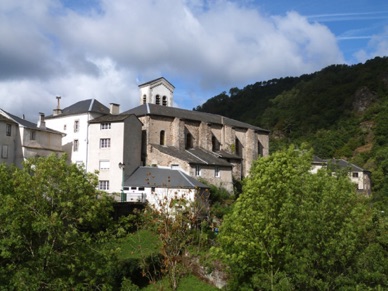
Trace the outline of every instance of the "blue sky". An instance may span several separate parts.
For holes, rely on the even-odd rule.
[[[38,119],[38,112],[51,113],[56,104],[56,95],[62,96],[62,108],[81,100],[95,98],[107,105],[112,102],[120,104],[123,111],[139,104],[138,84],[163,76],[175,86],[174,100],[177,107],[192,109],[214,96],[233,87],[241,88],[259,81],[314,72],[332,64],[356,64],[375,57],[388,55],[388,0],[328,0],[324,1],[306,0],[254,0],[98,0],[0,0],[0,108],[20,116],[24,113],[31,122]]]

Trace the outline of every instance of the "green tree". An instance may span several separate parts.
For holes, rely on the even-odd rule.
[[[346,175],[332,175],[326,171],[319,171],[317,175],[310,172],[312,156],[311,152],[299,151],[291,147],[287,150],[279,151],[266,158],[259,159],[252,168],[250,177],[245,180],[242,193],[234,205],[232,211],[226,216],[220,229],[219,244],[215,251],[230,268],[232,278],[231,289],[292,290],[313,290],[318,289],[333,290],[345,285],[355,286],[357,277],[352,275],[352,266],[363,246],[362,242],[372,225],[372,215],[369,207],[365,202],[366,198],[356,194],[355,189]],[[372,287],[374,282],[369,282]]]
[[[22,169],[0,165],[0,265],[0,285],[12,290],[29,290],[46,289],[50,290],[79,289],[97,289],[111,285],[111,272],[115,257],[113,251],[103,248],[105,240],[104,235],[110,223],[110,212],[112,208],[112,201],[107,195],[96,190],[97,180],[96,176],[88,173],[76,165],[67,165],[65,156],[61,158],[51,156],[47,158],[39,158],[28,160]]]

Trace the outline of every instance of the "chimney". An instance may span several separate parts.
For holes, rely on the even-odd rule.
[[[44,113],[39,113],[40,116],[38,121],[37,126],[39,128],[44,129],[46,128],[45,123],[45,117]]]
[[[56,116],[62,114],[62,110],[60,108],[60,102],[61,96],[56,96],[57,102],[57,108],[53,110],[53,115]]]
[[[110,114],[115,115],[119,114],[120,106],[119,104],[111,103],[110,104]]]

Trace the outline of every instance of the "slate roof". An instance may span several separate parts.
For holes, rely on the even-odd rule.
[[[63,109],[61,114],[55,116],[53,115],[47,116],[46,119],[54,118],[60,116],[74,115],[79,114],[91,112],[96,113],[107,114],[111,113],[110,112],[109,108],[104,105],[97,100],[95,99],[89,99],[81,101],[80,101],[70,106]]]
[[[184,120],[189,120],[206,122],[212,124],[216,124],[227,125],[232,127],[243,128],[247,128],[262,132],[269,133],[269,130],[264,129],[242,122],[219,115],[202,112],[171,107],[147,103],[148,104],[143,104],[127,111],[123,112],[123,114],[134,114],[139,117],[149,115],[154,115],[170,117],[177,117]]]
[[[152,144],[152,146],[161,152],[187,162],[194,165],[208,165],[219,166],[232,167],[232,165],[223,159],[220,158],[210,152],[205,150],[201,148],[195,148],[184,150],[178,150],[177,148],[170,146],[164,146],[156,144]]]
[[[328,162],[326,161],[325,160],[320,158],[317,156],[313,156],[313,163],[316,164],[325,164]]]
[[[123,121],[131,115],[127,114],[122,114],[118,115],[109,114],[95,118],[94,119],[89,121],[89,123],[93,123],[110,122],[121,122]]]
[[[175,88],[175,86],[171,84],[168,80],[163,77],[158,77],[160,78],[157,78],[153,80],[143,83],[138,85],[138,87],[142,87],[147,85],[155,83],[159,81],[163,81],[163,80],[167,82],[171,87]]]
[[[346,161],[342,159],[331,159],[327,160],[329,167],[333,167],[346,168],[350,169],[351,171],[358,172],[362,172],[367,171],[362,168],[358,166]]]
[[[190,176],[179,170],[167,169],[168,168],[146,167],[140,167],[124,182],[124,186],[141,187],[152,187],[175,188],[187,189],[198,188],[207,188],[209,187],[194,178]]]
[[[63,135],[63,133],[46,127],[47,128],[39,128],[36,124],[22,118],[16,116],[5,111],[1,109],[0,108],[0,112],[2,112],[9,117],[4,117],[8,120],[10,120],[24,127],[35,130],[45,131]]]

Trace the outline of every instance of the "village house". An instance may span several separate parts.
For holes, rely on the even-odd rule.
[[[61,155],[65,152],[62,149],[62,141],[63,133],[46,127],[45,118],[44,114],[40,113],[37,124],[18,117],[5,111],[0,108],[0,144],[1,148],[0,159],[0,163],[13,164],[21,168],[24,160],[34,157],[47,156],[52,154]]]

